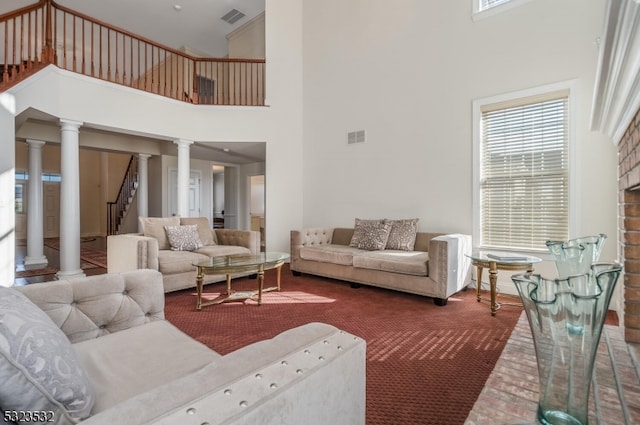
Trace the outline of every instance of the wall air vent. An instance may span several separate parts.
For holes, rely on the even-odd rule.
[[[236,9],[232,9],[227,13],[223,16],[222,15],[221,19],[230,24],[234,24],[245,16],[245,14],[241,12]]]
[[[349,132],[348,134],[348,144],[362,143],[365,142],[365,130],[360,130],[358,131]]]

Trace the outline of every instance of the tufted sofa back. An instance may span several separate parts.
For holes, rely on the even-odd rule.
[[[122,273],[105,274],[69,280],[61,280],[14,287],[22,292],[34,303],[48,314],[73,343],[95,338],[156,320],[164,319],[164,294],[161,272],[146,269]]]

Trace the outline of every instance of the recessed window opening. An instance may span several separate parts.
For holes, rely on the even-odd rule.
[[[472,19],[475,21],[486,18],[503,12],[522,5],[532,0],[472,0]]]
[[[485,247],[518,250],[546,250],[545,241],[550,240],[569,240],[569,90],[563,90],[537,96],[482,105],[480,109],[479,184],[479,226],[480,246]]]

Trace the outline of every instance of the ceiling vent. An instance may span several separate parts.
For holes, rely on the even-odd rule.
[[[358,131],[348,132],[348,136],[347,140],[348,144],[362,143],[365,142],[366,137],[365,136],[365,132],[364,130],[360,130]]]
[[[232,9],[221,18],[221,19],[230,24],[234,24],[245,16],[245,14],[241,12],[236,9]]]

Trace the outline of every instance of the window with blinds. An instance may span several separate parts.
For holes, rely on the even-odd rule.
[[[480,11],[486,10],[498,5],[505,3],[512,0],[479,0],[480,2]]]
[[[568,104],[568,90],[535,97],[481,106],[480,193],[480,233],[482,246],[513,249],[545,249],[545,240],[567,240],[569,233]]]

